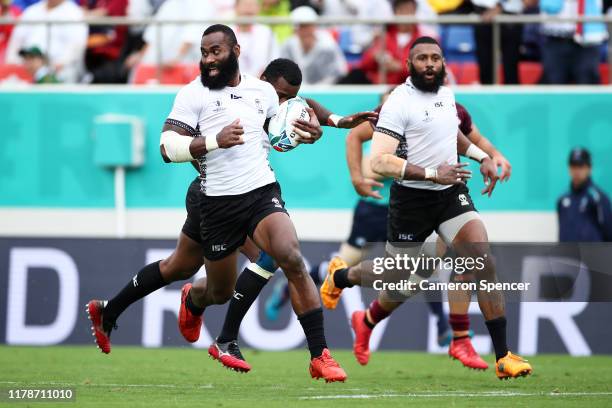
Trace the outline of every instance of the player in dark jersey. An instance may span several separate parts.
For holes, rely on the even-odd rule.
[[[202,242],[200,234],[200,204],[202,197],[200,190],[200,179],[198,175],[192,182],[188,188],[185,201],[187,216],[173,253],[168,258],[148,264],[138,272],[119,293],[110,300],[91,300],[86,306],[88,316],[92,323],[92,332],[98,346],[103,353],[109,353],[111,349],[110,335],[112,330],[117,327],[116,322],[120,315],[133,303],[162,287],[176,281],[191,279],[203,265]],[[296,64],[289,60],[277,59],[268,65],[261,78],[274,85],[281,102],[296,95],[301,83],[301,73]],[[256,247],[248,238],[240,251],[251,261],[241,276],[247,276],[257,271],[263,276],[270,276],[277,267],[272,265],[272,259]],[[374,112],[361,112],[356,114],[343,117],[335,115],[336,121],[339,127],[353,127],[367,120],[377,118]],[[333,114],[316,102],[308,100],[321,123],[334,124],[329,118]],[[305,139],[304,143],[312,143],[320,134],[311,139]],[[191,162],[199,172],[198,163]]]

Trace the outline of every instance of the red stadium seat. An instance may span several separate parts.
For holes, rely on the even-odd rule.
[[[519,65],[519,80],[521,84],[530,85],[534,85],[538,83],[542,75],[543,68],[541,64],[536,62],[521,62]]]
[[[601,84],[607,85],[610,84],[609,77],[609,70],[610,68],[608,64],[604,63],[603,63],[601,64],[600,65],[600,72]]]
[[[13,79],[18,81],[32,83],[32,78],[30,74],[23,67],[19,65],[0,65],[0,82],[11,80]]]
[[[464,85],[479,84],[479,69],[477,63],[469,62],[450,62],[447,66],[450,71],[454,74],[457,84]],[[537,85],[542,77],[543,71],[542,63],[536,62],[528,62],[526,61],[519,64],[519,79],[521,85]],[[601,84],[605,85],[609,84],[609,65],[603,62],[599,67],[601,80]],[[499,68],[500,79],[503,84],[503,70],[501,66]]]
[[[457,83],[463,85],[470,85],[479,83],[479,71],[478,64],[473,62],[466,62],[460,64],[458,71],[454,71],[457,77]]]
[[[131,82],[134,84],[186,84],[192,81],[199,73],[199,67],[196,65],[179,65],[169,68],[161,69],[158,76],[158,67],[154,65],[141,65],[136,66],[135,68]]]

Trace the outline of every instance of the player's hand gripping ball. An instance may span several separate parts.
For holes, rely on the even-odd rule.
[[[296,120],[310,121],[310,116],[306,109],[308,105],[301,97],[295,97],[284,102],[280,105],[277,115],[270,120],[268,128],[268,133],[271,146],[276,150],[280,152],[286,152],[295,148],[299,143],[300,136],[304,137],[297,128],[296,130],[292,123]]]

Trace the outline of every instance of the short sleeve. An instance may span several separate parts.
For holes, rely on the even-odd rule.
[[[176,96],[172,109],[168,117],[166,122],[183,128],[195,134],[198,126],[199,118],[201,110],[204,105],[204,97],[199,89],[190,84],[183,87]]]
[[[264,82],[265,86],[264,90],[266,94],[266,98],[268,102],[266,118],[270,118],[276,115],[278,111],[279,104],[279,100],[278,95],[275,90],[273,86],[267,82]]]
[[[404,111],[401,107],[405,106],[400,102],[400,98],[396,90],[391,94],[387,100],[382,106],[376,127],[376,131],[389,135],[401,141],[408,125]]]
[[[472,130],[472,120],[471,116],[467,110],[462,104],[456,103],[457,115],[460,121],[459,128],[464,135],[468,135]]]

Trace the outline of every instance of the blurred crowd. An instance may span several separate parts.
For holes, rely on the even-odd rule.
[[[243,72],[258,76],[270,60],[280,56],[292,59],[301,66],[306,84],[400,84],[408,74],[405,62],[412,42],[421,35],[429,35],[438,39],[444,49],[451,73],[462,78],[462,83],[477,82],[490,85],[494,80],[492,24],[442,26],[419,24],[390,25],[386,27],[361,25],[318,26],[318,16],[360,18],[386,18],[394,16],[415,16],[425,18],[448,14],[478,14],[486,22],[501,14],[539,14],[561,16],[598,16],[612,12],[612,0],[451,0],[0,0],[0,16],[17,18],[21,21],[56,20],[63,23],[50,25],[39,24],[0,25],[0,79],[9,77],[12,71],[37,83],[184,83],[193,78],[198,68],[200,35],[205,28],[200,24],[171,24],[143,26],[88,26],[82,22],[84,17],[123,16],[141,19],[152,18],[159,21],[206,20],[239,16],[286,16],[293,24],[272,26],[247,24],[234,27],[241,45],[240,65]],[[533,83],[554,84],[600,84],[606,70],[608,28],[603,23],[506,24],[501,27],[501,76],[505,84]],[[528,81],[520,76],[531,75]]]

